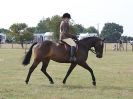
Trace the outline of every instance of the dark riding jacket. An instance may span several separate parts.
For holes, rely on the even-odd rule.
[[[60,40],[68,38],[74,38],[76,37],[68,32],[70,32],[69,29],[69,23],[64,21],[61,21],[60,28]]]

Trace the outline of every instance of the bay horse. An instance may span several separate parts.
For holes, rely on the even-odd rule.
[[[50,60],[52,60],[61,63],[70,63],[69,58],[69,53],[66,49],[65,44],[58,44],[51,41],[45,41],[41,43],[38,43],[36,42],[32,44],[29,50],[25,56],[23,61],[22,63],[24,66],[29,64],[30,62],[31,57],[32,53],[33,46],[37,44],[37,45],[34,49],[34,55],[35,55],[33,64],[32,65],[30,68],[25,82],[28,84],[30,77],[32,73],[39,63],[42,62],[42,66],[41,70],[46,76],[49,80],[52,85],[54,82],[50,75],[48,74],[46,70],[48,66]],[[82,39],[77,42],[78,48],[76,54],[77,59],[76,62],[72,62],[63,81],[63,84],[65,84],[68,77],[72,71],[76,66],[77,64],[84,68],[85,69],[89,71],[92,77],[93,82],[92,83],[95,87],[96,85],[96,80],[93,71],[86,62],[86,61],[88,57],[88,53],[91,48],[94,47],[94,48],[93,52],[95,53],[97,58],[102,58],[103,54],[103,52],[104,40],[98,37],[89,37]]]

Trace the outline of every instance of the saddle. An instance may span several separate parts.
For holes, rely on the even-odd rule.
[[[77,58],[76,59],[78,49],[78,45],[75,41],[76,45],[76,48],[73,46],[67,44],[66,42],[60,41],[59,44],[59,46],[64,46],[65,49],[69,56],[69,61],[72,62],[76,62]]]
[[[68,52],[70,52],[70,47],[72,47],[64,42],[60,41],[59,40],[58,44],[65,47],[65,50]],[[76,53],[78,49],[78,45],[76,41]]]

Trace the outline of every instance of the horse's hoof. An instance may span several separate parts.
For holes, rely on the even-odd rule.
[[[63,84],[66,84],[64,81]]]
[[[25,81],[26,84],[28,84],[28,81]]]
[[[61,83],[65,84],[67,82],[64,81]]]
[[[96,81],[92,82],[94,86],[96,86],[96,82],[94,82]]]
[[[50,82],[50,84],[54,84],[54,82]]]

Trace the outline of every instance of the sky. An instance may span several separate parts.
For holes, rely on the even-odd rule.
[[[124,31],[123,34],[123,35],[128,36],[132,36],[133,38],[133,0],[64,0],[66,1],[60,0],[0,0],[0,28],[10,29],[8,28],[14,23],[26,23],[29,27],[36,26],[37,26],[38,22],[44,18],[51,17],[55,15],[59,15],[62,16],[62,14],[67,12],[71,14],[72,20],[74,20],[75,23],[80,24],[87,28],[88,27],[93,26],[98,29],[99,26],[99,31],[101,31],[105,23],[109,22],[113,22],[123,26]]]

